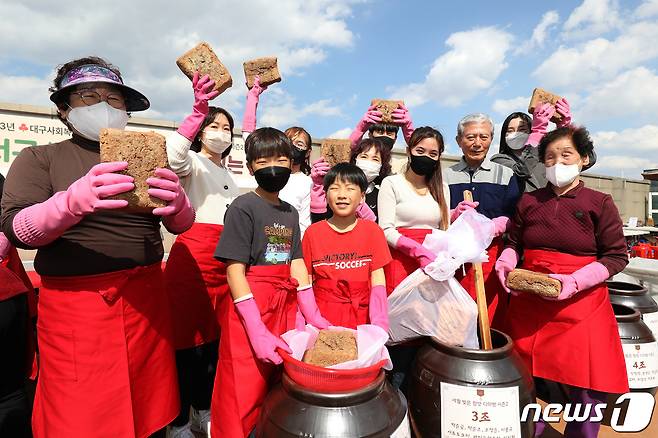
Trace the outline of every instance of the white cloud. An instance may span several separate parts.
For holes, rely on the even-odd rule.
[[[451,49],[436,59],[424,81],[419,83],[412,83],[399,87],[388,87],[393,98],[404,99],[407,106],[416,106],[432,101],[444,106],[457,106],[487,90],[508,66],[505,56],[509,49],[513,37],[509,33],[494,27],[485,27],[451,34],[445,43]]]
[[[619,15],[619,6],[617,0],[584,0],[582,4],[573,10],[563,26],[566,38],[573,38],[584,37],[602,34],[621,26],[621,19]]]
[[[584,119],[591,120],[612,119],[630,116],[634,117],[645,116],[653,117],[658,111],[658,77],[651,71],[644,67],[638,67],[620,75],[608,83],[595,89],[582,101],[582,107],[574,111],[574,114],[581,114]]]
[[[293,96],[279,89],[273,93],[270,101],[266,104],[258,120],[260,126],[272,126],[280,129],[284,129],[292,125],[300,123],[303,118],[308,116],[333,117],[338,117],[342,115],[341,109],[332,103],[331,99],[324,99],[313,102],[299,105],[294,96]]]
[[[597,149],[604,149],[620,151],[640,151],[644,153],[646,158],[651,158],[653,161],[658,162],[658,144],[656,140],[658,137],[658,125],[648,124],[638,128],[631,128],[625,129],[619,132],[615,131],[600,131],[592,134],[592,138]]]
[[[658,44],[649,43],[658,40],[658,22],[641,22],[628,26],[623,33],[613,40],[602,38],[593,39],[575,47],[560,47],[533,72],[533,76],[537,78],[544,86],[551,88],[576,87],[581,88],[613,77],[622,71],[631,68],[658,57]]]
[[[121,68],[126,83],[140,88],[150,99],[155,112],[177,120],[190,109],[192,96],[190,83],[178,70],[175,61],[178,56],[201,40],[209,42],[233,75],[234,87],[217,99],[222,106],[241,108],[246,90],[241,62],[255,57],[273,55],[278,57],[284,82],[287,76],[303,74],[306,67],[326,61],[331,49],[348,49],[354,45],[355,34],[349,29],[347,19],[351,16],[353,6],[366,0],[317,0],[310,2],[295,0],[278,0],[274,8],[269,0],[253,0],[249,2],[217,1],[192,6],[183,2],[167,2],[166,6],[158,0],[129,1],[119,0],[109,3],[94,3],[93,7],[71,0],[61,0],[58,5],[31,0],[3,4],[3,36],[0,40],[0,62],[33,66],[51,71],[57,65],[75,58],[91,54],[104,57]],[[32,102],[35,90],[30,84],[20,83],[6,96],[4,86],[2,100],[12,99],[18,102]],[[47,100],[47,91],[37,90]]]
[[[520,96],[510,99],[496,99],[493,104],[492,108],[495,113],[501,114],[506,116],[514,112],[526,112],[530,99],[528,96]]]
[[[652,17],[658,15],[658,0],[647,0],[639,5],[634,14],[637,18],[645,18]]]
[[[328,138],[341,139],[345,139],[349,138],[349,137],[353,131],[353,128],[346,127],[338,130],[326,136]]]
[[[2,90],[0,97],[0,101],[12,103],[39,105],[52,105],[48,97],[50,94],[48,89],[52,84],[51,80],[46,78],[41,78],[33,76],[16,76],[0,74],[0,90]]]
[[[593,173],[597,173],[598,169],[605,169],[618,176],[635,177],[640,177],[640,175],[644,169],[653,168],[656,166],[657,162],[649,159],[638,157],[632,157],[624,155],[612,155],[608,156],[598,157],[596,165],[592,169]],[[632,172],[623,172],[629,170]],[[621,170],[621,175],[619,172]]]
[[[543,47],[552,27],[554,27],[559,21],[559,14],[555,11],[549,11],[544,14],[540,22],[534,29],[530,40],[527,41],[518,48],[515,53],[518,54],[528,54],[533,48]]]

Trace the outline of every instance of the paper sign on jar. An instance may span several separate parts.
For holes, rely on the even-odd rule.
[[[642,319],[652,332],[654,336],[654,338],[658,339],[658,312],[653,312],[651,313],[646,313],[642,314]]]
[[[466,438],[521,438],[518,387],[499,388],[481,387],[467,387],[441,382],[440,386],[441,396],[441,438],[448,438],[461,437]]]
[[[658,343],[654,342],[649,343],[635,344],[622,344],[623,349],[626,361],[626,365],[629,384],[629,389],[642,389],[658,387]]]

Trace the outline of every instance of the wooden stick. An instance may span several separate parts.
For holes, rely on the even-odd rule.
[[[477,263],[472,263],[474,269],[476,292],[476,298],[478,310],[478,315],[480,334],[480,338],[482,341],[483,350],[492,350],[492,345],[490,327],[484,281],[481,263]],[[472,193],[468,190],[464,190],[463,195],[465,201],[473,202]]]

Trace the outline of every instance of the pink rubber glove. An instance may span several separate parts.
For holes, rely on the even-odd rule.
[[[389,328],[388,305],[386,289],[384,285],[376,285],[372,287],[369,302],[369,315],[370,323],[378,326],[388,332]]]
[[[562,116],[561,120],[556,123],[557,128],[568,126],[572,123],[572,118],[570,110],[570,106],[566,98],[562,98],[556,102],[555,108],[556,112]]]
[[[299,331],[304,331],[305,329],[306,322],[298,306],[296,313],[295,328],[295,329]]]
[[[257,117],[256,117],[260,94],[267,89],[267,86],[261,86],[258,74],[254,79],[254,84],[247,94],[247,98],[245,108],[245,112],[243,118],[242,131],[248,133],[255,131],[257,122]]]
[[[168,231],[175,233],[180,233],[190,228],[195,220],[195,213],[187,196],[181,185],[178,177],[174,172],[169,169],[163,168],[156,168],[155,173],[156,177],[150,177],[146,181],[150,188],[147,191],[149,195],[167,202],[167,206],[154,209],[153,214],[159,216],[163,216],[163,222]]]
[[[450,211],[450,223],[454,222],[461,214],[470,209],[478,208],[477,207],[480,203],[476,201],[474,202],[463,200],[454,209]]]
[[[8,256],[10,251],[11,251],[12,245],[7,238],[4,233],[0,232],[0,262],[4,261],[7,257]]]
[[[507,230],[511,222],[510,218],[505,216],[501,216],[491,219],[494,223],[494,237],[502,236]]]
[[[505,248],[502,252],[495,264],[495,270],[500,282],[502,286],[507,292],[513,294],[511,295],[517,296],[519,292],[512,291],[507,287],[506,282],[507,277],[510,272],[515,269],[517,265],[519,260],[519,256],[517,252],[512,248]]]
[[[581,268],[570,275],[558,274],[549,274],[550,277],[559,280],[562,284],[561,292],[556,300],[564,300],[572,297],[579,292],[589,289],[602,283],[610,277],[609,271],[605,266],[598,262],[592,262]]]
[[[312,286],[307,286],[302,289],[299,289],[297,293],[297,302],[300,310],[307,323],[319,329],[326,329],[330,324],[321,314],[316,303]]]
[[[177,131],[180,134],[192,142],[194,140],[209,110],[208,101],[213,99],[219,95],[219,90],[211,91],[216,84],[207,74],[199,79],[199,73],[195,72],[192,83],[193,87],[195,100],[193,106],[193,110],[191,114],[184,119]]]
[[[356,211],[356,217],[361,219],[370,221],[375,222],[377,218],[376,217],[376,216],[370,207],[364,202],[362,202],[359,206]]]
[[[321,157],[312,163],[311,174],[310,174],[313,184],[311,190],[310,212],[317,214],[321,214],[326,213],[327,209],[326,193],[324,191],[323,183],[324,177],[330,169],[332,167],[325,161],[324,157]]]
[[[406,255],[418,259],[421,268],[423,269],[430,263],[436,259],[436,255],[424,247],[419,243],[405,236],[400,236],[396,243],[395,248]]]
[[[528,144],[536,147],[547,131],[548,124],[555,111],[554,107],[548,103],[544,103],[535,108],[533,115],[531,131],[528,140]]]
[[[263,362],[278,365],[282,363],[282,358],[275,350],[279,348],[291,354],[292,352],[287,344],[281,339],[270,332],[262,321],[260,313],[253,297],[235,304],[236,311],[241,320],[252,348],[257,358]]]
[[[392,111],[391,115],[394,123],[400,125],[402,130],[403,135],[408,145],[414,130],[413,123],[409,111],[403,103],[400,103],[398,108]]]
[[[116,209],[128,206],[127,200],[109,200],[104,198],[126,192],[134,189],[133,177],[112,173],[124,170],[128,167],[128,162],[110,162],[98,164],[92,167],[87,174],[76,181],[65,191],[55,193],[52,197],[41,203],[30,206],[20,211],[13,219],[13,229],[17,238],[26,245],[33,247],[43,246],[57,239],[68,229],[81,221],[84,216],[101,210]]]
[[[353,150],[359,143],[362,140],[363,136],[370,126],[377,123],[381,123],[382,119],[382,113],[376,109],[376,105],[371,105],[357,125],[352,133],[349,138],[352,145]]]

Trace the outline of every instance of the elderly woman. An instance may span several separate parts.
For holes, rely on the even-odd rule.
[[[539,157],[546,167],[547,187],[523,195],[519,202],[510,230],[510,239],[494,268],[504,286],[508,273],[515,268],[523,255],[522,268],[548,274],[562,283],[561,294],[555,299],[548,299],[533,294],[512,292],[506,320],[508,334],[513,338],[516,348],[534,376],[566,384],[572,388],[571,396],[574,402],[593,403],[605,401],[605,393],[624,393],[628,391],[625,361],[614,315],[609,300],[605,280],[622,270],[628,262],[621,218],[611,196],[585,187],[578,175],[589,162],[594,146],[586,129],[568,126],[558,129],[546,135],[539,144]],[[566,437],[597,437],[599,422],[568,423]]]
[[[2,230],[13,244],[20,248],[37,249],[35,268],[42,278],[39,300],[38,338],[40,353],[40,371],[32,421],[34,436],[101,437],[146,437],[161,429],[178,414],[178,397],[168,301],[164,291],[161,264],[163,252],[160,222],[172,233],[182,233],[194,222],[194,211],[175,174],[167,169],[158,169],[147,181],[150,195],[165,201],[166,205],[147,214],[123,210],[128,201],[111,199],[115,195],[132,190],[134,185],[132,177],[118,173],[127,168],[127,162],[99,163],[99,129],[104,128],[125,128],[130,112],[148,109],[150,103],[142,94],[124,84],[118,69],[100,58],[90,57],[68,62],[58,68],[50,98],[57,106],[59,117],[73,133],[71,138],[58,143],[26,148],[17,157],[8,174],[2,199]]]

